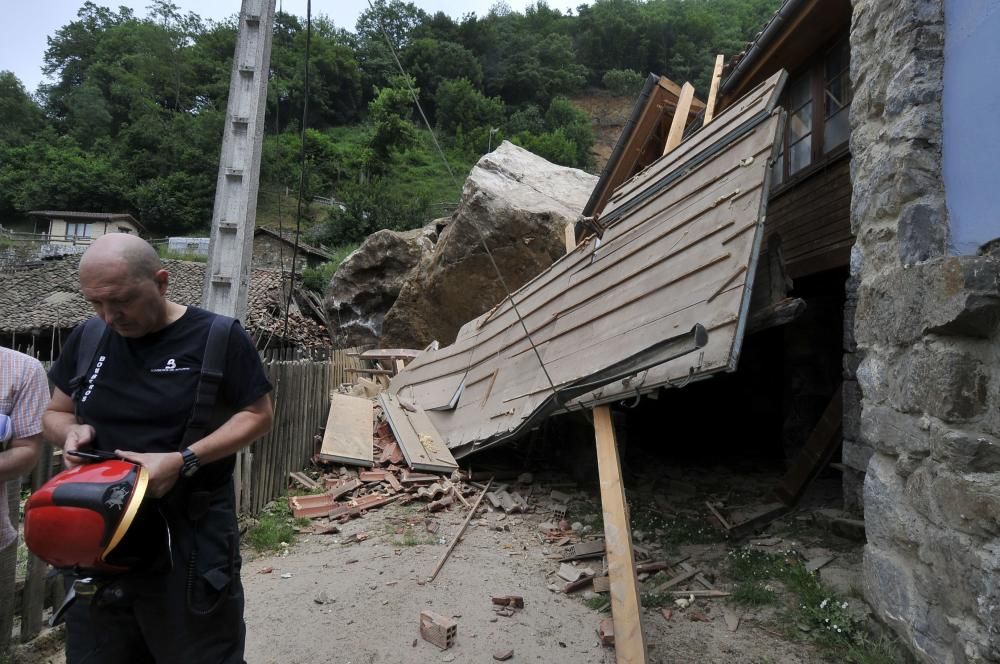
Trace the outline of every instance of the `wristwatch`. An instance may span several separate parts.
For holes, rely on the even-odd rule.
[[[181,452],[183,463],[180,473],[182,477],[189,478],[193,476],[200,468],[200,463],[198,457],[190,448],[186,448]]]

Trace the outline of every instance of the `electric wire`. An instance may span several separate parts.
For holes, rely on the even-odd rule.
[[[296,219],[296,226],[291,266],[290,285],[285,305],[283,330],[282,337],[287,341],[289,310],[291,305],[294,288],[296,262],[299,246],[299,239],[301,227],[301,220],[302,200],[305,183],[306,165],[305,154],[306,132],[308,113],[308,105],[310,88],[309,67],[311,36],[311,0],[307,0],[307,23],[305,51],[303,107],[302,120],[300,131],[300,175],[297,196]]]

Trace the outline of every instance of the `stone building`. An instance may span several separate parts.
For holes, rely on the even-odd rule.
[[[294,232],[282,234],[267,228],[257,227],[254,232],[253,245],[253,265],[258,268],[280,270],[290,272],[292,268],[293,254],[295,254],[295,270],[298,274],[306,267],[315,267],[332,259],[332,255],[325,250],[308,245],[299,240],[296,247]]]
[[[686,416],[670,424],[672,438],[705,437],[705,426],[720,399],[734,409],[736,423],[753,422],[757,447],[780,438],[787,459],[802,445],[828,403],[842,402],[841,452],[844,507],[865,517],[864,591],[869,602],[920,660],[930,662],[1000,662],[1000,234],[998,154],[1000,129],[991,114],[1000,104],[1000,86],[988,84],[1000,59],[1000,2],[952,0],[786,0],[760,34],[731,64],[720,91],[722,108],[781,68],[789,74],[783,102],[788,117],[783,149],[773,166],[761,266],[777,265],[790,295],[807,303],[803,315],[748,337],[737,373],[670,393],[670,408]],[[631,430],[655,435],[663,410],[650,407],[645,430],[641,403],[630,421]],[[713,435],[748,445],[746,433],[713,420]],[[759,268],[754,293],[766,287],[768,275]]]
[[[858,285],[854,332],[861,359],[856,372],[861,395],[860,443],[872,450],[863,487],[868,544],[865,551],[865,595],[881,617],[896,629],[919,657],[926,662],[1000,662],[1000,290],[997,151],[1000,135],[993,113],[1000,102],[995,73],[1000,56],[1000,3],[957,0],[854,0],[851,33],[851,76],[856,94],[851,109],[852,228],[857,239],[852,252],[851,277]]]

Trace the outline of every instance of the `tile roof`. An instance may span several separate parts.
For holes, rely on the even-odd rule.
[[[22,269],[0,272],[0,332],[23,334],[33,330],[52,328],[70,329],[93,315],[93,310],[79,292],[77,277],[80,256],[68,256],[62,259],[45,261]],[[282,276],[278,271],[254,270],[251,279],[246,328],[256,338],[273,335],[280,339],[284,321],[280,311]],[[167,296],[173,301],[186,305],[200,305],[205,263],[164,259],[163,263],[170,276]],[[303,345],[317,345],[330,343],[323,325],[293,311],[289,317],[287,343]]]

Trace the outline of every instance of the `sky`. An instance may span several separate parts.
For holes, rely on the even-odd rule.
[[[34,92],[43,79],[41,69],[47,44],[46,38],[52,35],[61,27],[73,21],[84,0],[44,0],[37,2],[18,0],[0,0],[4,15],[0,25],[0,70],[11,70],[22,81],[29,92]],[[325,14],[339,27],[353,30],[358,16],[368,5],[366,0],[317,0],[312,2],[312,15]],[[182,13],[193,12],[205,19],[221,20],[239,12],[241,0],[173,0]],[[429,13],[441,11],[456,18],[471,12],[484,16],[496,0],[410,0]],[[95,0],[96,4],[116,8],[123,5],[132,8],[138,16],[146,16],[150,0]],[[306,17],[306,0],[278,0],[286,13]],[[565,10],[580,3],[559,0],[548,2],[550,7]],[[532,3],[527,0],[507,0],[506,4],[516,11]]]

